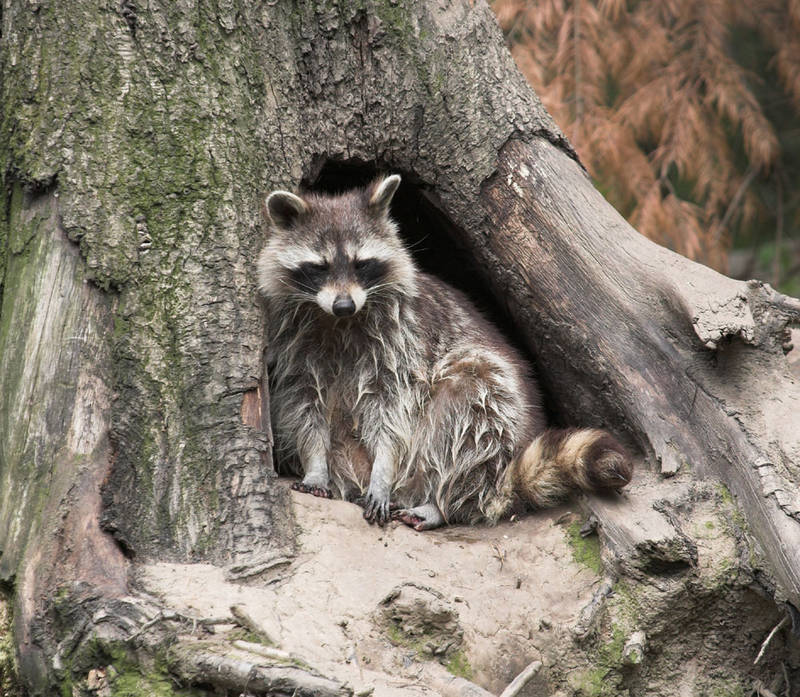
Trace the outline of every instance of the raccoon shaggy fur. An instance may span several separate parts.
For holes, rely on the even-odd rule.
[[[574,489],[619,489],[631,479],[632,463],[615,439],[603,430],[547,429],[538,388],[523,358],[459,291],[416,268],[389,214],[389,204],[401,180],[395,174],[362,189],[336,196],[275,191],[266,199],[272,232],[258,262],[259,286],[267,301],[271,415],[278,461],[303,478],[294,488],[317,495],[362,500],[366,520],[384,525],[392,516],[421,531],[450,523],[495,522],[520,504],[535,508],[552,505]]]

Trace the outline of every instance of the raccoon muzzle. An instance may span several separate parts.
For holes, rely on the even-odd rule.
[[[335,316],[340,317],[350,316],[356,313],[356,305],[352,297],[346,294],[337,295],[332,304],[332,311]]]

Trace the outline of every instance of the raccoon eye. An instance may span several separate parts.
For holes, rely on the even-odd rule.
[[[290,277],[295,287],[304,292],[316,293],[324,282],[329,270],[329,265],[324,262],[320,263],[312,262],[304,262],[290,272]]]
[[[301,263],[301,268],[307,272],[316,273],[323,273],[328,271],[329,267],[328,263],[324,262],[321,263],[307,262],[302,264]]]
[[[386,275],[387,271],[387,263],[375,258],[367,258],[365,259],[358,259],[354,260],[353,265],[356,275],[363,286],[367,286],[374,285]]]

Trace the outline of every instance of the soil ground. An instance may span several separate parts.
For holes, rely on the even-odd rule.
[[[357,694],[374,686],[375,696],[446,694],[451,676],[443,666],[388,629],[379,609],[384,598],[406,581],[425,588],[455,612],[464,635],[461,650],[443,660],[453,671],[498,694],[528,663],[539,658],[566,639],[601,580],[595,572],[574,560],[565,530],[568,524],[577,520],[577,507],[560,507],[490,527],[454,527],[420,533],[395,522],[383,529],[366,524],[357,505],[292,492],[299,541],[298,553],[290,565],[277,568],[272,577],[249,586],[226,581],[224,569],[204,564],[153,564],[141,568],[139,582],[145,590],[161,597],[166,605],[196,617],[228,616],[231,605],[239,605],[279,646],[330,677],[348,682]]]

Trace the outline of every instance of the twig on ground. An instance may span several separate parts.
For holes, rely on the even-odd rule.
[[[191,616],[172,610],[161,610],[154,618],[144,624],[133,634],[129,637],[129,641],[135,639],[157,623],[164,621],[176,621],[192,623],[192,634],[198,626],[208,627],[219,624],[235,624],[234,618],[228,617],[216,617],[200,618]]]
[[[535,661],[531,663],[518,675],[514,679],[501,693],[500,697],[515,697],[531,679],[538,673],[542,666],[542,661]]]
[[[239,640],[234,640],[233,646],[242,650],[257,654],[264,657],[284,662],[298,661],[299,660],[288,652],[261,644]]]
[[[762,658],[769,644],[775,635],[786,623],[788,619],[788,616],[784,616],[780,622],[775,626],[766,638],[762,644],[759,652],[757,656],[754,661],[754,665],[757,665]]]
[[[506,557],[506,553],[505,550],[501,550],[497,543],[492,544],[492,548],[494,551],[494,555],[496,559],[500,562],[500,570],[502,571]]]

